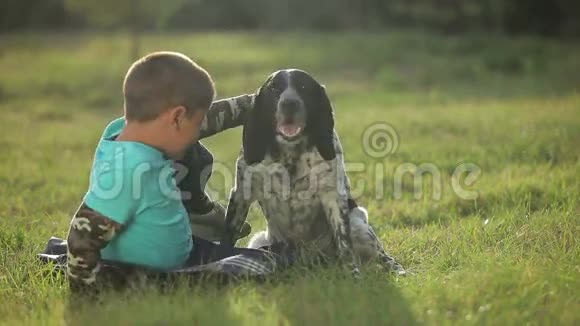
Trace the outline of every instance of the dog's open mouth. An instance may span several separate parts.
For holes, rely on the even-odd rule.
[[[301,132],[303,128],[301,125],[293,123],[279,123],[277,127],[277,130],[279,134],[286,138],[293,138],[298,136]]]

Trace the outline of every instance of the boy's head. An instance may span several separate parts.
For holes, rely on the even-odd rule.
[[[214,99],[215,93],[214,83],[207,72],[185,55],[174,52],[154,52],[140,59],[131,66],[126,75],[123,86],[125,117],[128,123],[152,123],[157,125],[160,135],[171,140],[168,151],[173,152],[181,151],[197,140],[201,123],[207,111]]]

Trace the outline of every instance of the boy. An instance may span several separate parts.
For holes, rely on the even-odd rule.
[[[223,218],[223,208],[212,203],[202,190],[208,179],[200,180],[200,169],[211,162],[211,154],[197,143],[198,139],[242,124],[244,113],[251,106],[252,96],[246,95],[213,103],[215,94],[214,83],[206,71],[182,54],[170,52],[159,52],[150,54],[134,63],[127,73],[123,84],[124,104],[124,117],[111,122],[105,130],[96,150],[90,178],[90,185],[82,203],[72,219],[67,240],[68,246],[67,273],[72,287],[94,284],[97,280],[102,260],[140,266],[154,270],[165,271],[183,267],[188,264],[200,262],[211,245],[192,236],[190,216],[196,213],[219,219],[216,229]],[[180,172],[176,170],[176,160],[192,170],[177,186],[174,176]],[[182,200],[182,191],[191,197]]]

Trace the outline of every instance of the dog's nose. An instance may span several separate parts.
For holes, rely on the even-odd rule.
[[[298,99],[292,98],[285,98],[280,101],[279,105],[282,112],[286,115],[291,115],[295,114],[298,110],[300,106],[300,102]]]

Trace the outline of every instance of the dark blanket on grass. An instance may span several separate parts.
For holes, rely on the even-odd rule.
[[[128,282],[131,277],[138,274],[147,276],[154,279],[163,280],[171,279],[177,276],[183,275],[190,276],[194,279],[198,277],[205,276],[216,277],[222,279],[251,279],[262,280],[276,271],[276,267],[281,265],[280,255],[264,251],[248,251],[205,264],[196,265],[167,272],[161,272],[149,270],[138,266],[122,264],[117,262],[102,261],[102,266],[98,277],[105,279],[109,282],[116,284],[124,284]],[[49,239],[44,251],[37,255],[43,263],[52,264],[55,273],[65,273],[66,269],[67,255],[67,245],[66,240],[54,237]]]

